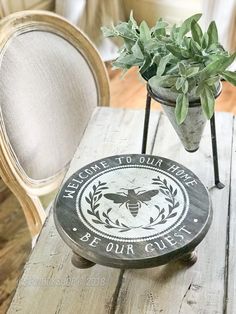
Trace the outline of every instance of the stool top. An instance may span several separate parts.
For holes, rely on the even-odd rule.
[[[112,156],[93,162],[79,170],[70,177],[62,187],[54,203],[54,218],[57,229],[63,239],[74,252],[83,257],[96,263],[113,267],[128,268],[141,268],[158,266],[193,250],[202,240],[209,229],[212,218],[212,213],[208,191],[195,174],[177,162],[161,157],[149,155],[132,154]]]

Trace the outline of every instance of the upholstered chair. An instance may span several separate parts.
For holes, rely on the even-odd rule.
[[[97,51],[84,34],[64,19],[52,13],[41,11],[25,11],[12,14],[1,21],[0,28],[0,106],[1,110],[0,125],[0,175],[18,199],[24,212],[32,236],[38,234],[46,216],[40,197],[57,189],[74,154],[93,111],[96,106],[104,106],[109,105],[109,86],[106,71]]]

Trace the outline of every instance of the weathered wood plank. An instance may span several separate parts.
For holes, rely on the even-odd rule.
[[[20,313],[24,314],[31,313],[65,313],[70,314],[79,313],[102,314],[110,312],[113,307],[114,298],[121,271],[118,269],[113,269],[97,265],[90,269],[84,270],[80,270],[73,267],[70,261],[71,255],[70,249],[64,244],[55,229],[51,213],[43,229],[33,252],[26,266],[8,313]],[[121,153],[139,153],[141,149],[143,117],[144,115],[143,111],[129,111],[117,109],[104,108],[100,108],[95,111],[85,132],[84,136],[72,162],[66,178],[79,168],[92,161],[106,156]],[[156,112],[152,115],[149,138],[150,148],[152,145],[152,141],[160,113]]]
[[[235,280],[236,276],[236,120],[234,116],[233,144],[232,153],[232,160],[231,167],[232,165],[231,174],[231,195],[230,200],[229,223],[229,235],[228,242],[229,240],[228,249],[228,258],[227,262],[228,264],[228,268],[227,272],[228,282],[226,298],[227,298],[225,306],[226,306],[226,313],[230,314],[235,312],[236,308],[236,284]]]
[[[166,117],[162,115],[159,125],[156,139],[153,154],[167,157],[181,163],[192,170],[210,189],[210,193],[212,198],[214,216],[212,225],[208,234],[197,250],[198,252],[198,262],[189,269],[178,263],[172,263],[162,267],[143,270],[129,270],[125,271],[116,307],[116,313],[151,313],[162,313],[169,314],[182,313],[186,314],[193,313],[222,313],[224,305],[224,280],[225,260],[228,210],[230,178],[230,167],[231,151],[232,129],[233,117],[228,114],[219,114],[216,116],[217,128],[219,157],[221,177],[226,186],[222,191],[212,187],[213,185],[213,169],[211,155],[210,131],[208,126],[205,130],[199,151],[193,154],[185,152]]]

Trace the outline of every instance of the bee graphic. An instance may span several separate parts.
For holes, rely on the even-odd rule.
[[[158,194],[159,190],[140,191],[136,193],[135,190],[139,188],[134,188],[136,189],[123,189],[128,191],[126,192],[128,193],[121,192],[104,194],[104,195],[107,199],[111,200],[116,204],[122,204],[120,205],[121,207],[124,203],[126,207],[129,210],[133,217],[137,216],[138,212],[142,205],[142,203],[147,204],[144,202],[147,202],[151,200],[151,198]]]

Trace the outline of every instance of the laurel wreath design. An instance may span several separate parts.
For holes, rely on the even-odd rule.
[[[179,203],[175,198],[177,194],[177,189],[173,189],[171,183],[168,187],[167,180],[165,179],[161,180],[159,176],[156,177],[158,178],[153,178],[153,183],[154,185],[158,185],[160,189],[159,191],[165,195],[165,200],[169,203],[168,206],[168,211],[166,211],[163,207],[162,209],[157,205],[155,205],[156,209],[158,210],[158,214],[155,219],[152,217],[150,217],[150,223],[144,227],[142,228],[149,230],[154,229],[155,226],[160,224],[164,224],[170,219],[176,216],[177,214],[178,213],[173,211],[178,208],[180,204]]]
[[[150,217],[150,221],[147,225],[133,226],[128,226],[117,219],[113,221],[109,216],[110,211],[111,213],[112,207],[103,212],[101,217],[99,210],[100,203],[99,202],[103,195],[104,190],[108,189],[107,183],[99,181],[97,185],[94,184],[88,196],[85,197],[86,202],[90,205],[90,209],[87,210],[87,213],[93,217],[92,221],[97,224],[102,224],[105,228],[110,229],[116,229],[120,232],[126,232],[133,229],[140,229],[150,230],[155,229],[156,225],[164,224],[170,219],[176,216],[177,214],[176,210],[180,205],[178,201],[176,201],[177,189],[174,189],[171,184],[168,184],[166,179],[161,180],[158,175],[157,178],[153,178],[153,184],[159,186],[159,190],[165,197],[165,199],[168,203],[168,210],[161,208],[157,205],[154,206],[158,211],[156,218]]]

